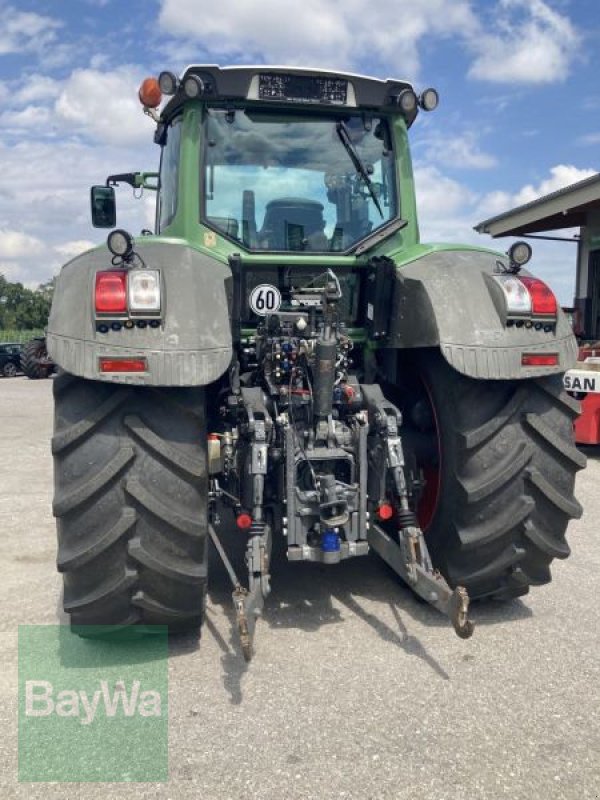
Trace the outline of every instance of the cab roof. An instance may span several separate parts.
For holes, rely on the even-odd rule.
[[[296,66],[264,65],[220,67],[216,65],[190,65],[182,72],[178,90],[164,109],[162,116],[165,121],[187,100],[182,88],[187,78],[194,76],[201,79],[204,89],[201,99],[205,101],[243,101],[265,105],[276,104],[280,106],[328,109],[360,109],[404,114],[408,127],[415,120],[417,110],[406,115],[396,103],[397,96],[406,89],[415,91],[408,81],[396,79],[381,79],[350,73],[314,68],[301,68]]]

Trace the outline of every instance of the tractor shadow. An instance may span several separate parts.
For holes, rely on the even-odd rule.
[[[578,450],[584,454],[588,460],[593,461],[600,461],[600,446],[596,445],[578,445]]]
[[[410,632],[412,622],[434,628],[447,628],[448,636],[454,636],[450,623],[445,617],[420,599],[375,555],[348,560],[334,566],[300,562],[292,563],[287,561],[282,547],[276,547],[272,556],[272,589],[257,627],[257,643],[260,648],[260,627],[266,624],[273,629],[293,628],[312,633],[326,626],[342,624],[351,615],[373,631],[386,643],[422,660],[441,680],[450,680],[449,675],[417,636]],[[234,611],[231,600],[231,583],[215,552],[209,559],[209,599],[203,634],[214,639],[222,653],[223,683],[234,705],[242,701],[241,682],[248,667],[241,654]],[[488,601],[472,605],[472,617],[478,626],[494,625],[531,617],[532,611],[519,600],[503,603]],[[224,542],[238,576],[245,581],[245,571],[242,549],[229,547],[229,542]],[[229,625],[227,641],[216,622],[215,615],[227,617]]]

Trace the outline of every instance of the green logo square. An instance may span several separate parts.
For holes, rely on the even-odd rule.
[[[85,626],[86,638],[80,638],[66,626],[19,626],[18,650],[19,672],[19,781],[70,782],[89,781],[166,781],[168,777],[168,642],[166,626],[145,626],[145,636],[130,628],[121,631],[109,638],[98,638],[98,633],[107,631],[99,627]]]

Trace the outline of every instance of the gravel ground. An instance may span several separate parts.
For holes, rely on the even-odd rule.
[[[600,456],[589,450],[588,468],[578,475],[578,494],[585,516],[570,527],[571,559],[554,564],[554,582],[513,603],[480,605],[473,610],[477,628],[471,641],[460,641],[438,614],[414,600],[381,563],[369,557],[332,568],[282,564],[273,581],[273,593],[257,630],[256,657],[248,667],[241,658],[233,634],[227,582],[219,570],[212,581],[206,624],[201,642],[185,639],[172,643],[169,662],[170,778],[167,783],[18,784],[17,775],[17,625],[60,623],[60,579],[55,570],[55,532],[51,509],[51,381],[0,380],[0,465],[0,528],[3,545],[0,551],[0,653],[0,798],[172,798],[232,799],[369,798],[448,800],[463,798],[578,798],[600,798],[600,756],[598,583],[600,546],[594,522],[600,515]]]

